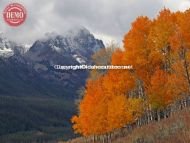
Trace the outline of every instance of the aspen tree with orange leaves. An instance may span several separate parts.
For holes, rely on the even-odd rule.
[[[117,129],[125,127],[127,125],[135,124],[140,125],[144,122],[149,123],[150,120],[159,120],[164,117],[168,117],[169,115],[168,111],[166,112],[166,108],[174,103],[183,99],[189,98],[190,90],[190,10],[183,12],[172,12],[168,9],[164,8],[154,20],[144,16],[140,16],[133,22],[129,31],[124,37],[123,42],[123,48],[114,50],[111,56],[105,55],[105,57],[109,57],[109,61],[105,61],[114,65],[132,65],[133,69],[129,70],[108,70],[102,74],[98,74],[95,79],[89,79],[87,82],[84,96],[79,105],[78,110],[79,110],[78,115],[72,117],[72,121],[75,132],[85,136],[96,135],[105,135],[110,133]],[[104,58],[105,51],[101,51],[93,57],[99,57],[98,61]],[[185,105],[188,104],[186,100]],[[145,121],[143,122],[141,116]]]
[[[124,53],[125,61],[126,66],[128,64],[133,66],[134,72],[136,76],[138,79],[143,81],[145,86],[147,85],[150,79],[150,75],[152,68],[149,60],[149,56],[151,49],[148,48],[150,48],[148,45],[148,37],[152,23],[152,21],[147,17],[138,17],[135,22],[132,23],[132,26],[130,31],[125,35],[124,40],[124,45],[125,51]]]

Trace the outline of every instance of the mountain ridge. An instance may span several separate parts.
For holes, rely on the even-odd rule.
[[[42,139],[48,138],[48,140],[55,139],[55,136],[49,133],[51,131],[49,127],[54,129],[56,132],[56,138],[61,138],[65,135],[61,134],[68,131],[71,136],[73,135],[70,123],[70,119],[73,113],[76,112],[75,107],[75,100],[77,97],[77,91],[86,84],[85,83],[89,71],[81,70],[73,71],[71,70],[67,71],[55,70],[52,65],[56,64],[71,65],[90,64],[93,62],[91,56],[98,50],[105,47],[102,41],[97,39],[87,30],[81,29],[83,30],[73,34],[68,37],[64,35],[54,34],[48,37],[37,40],[33,43],[31,47],[27,49],[21,44],[13,43],[11,47],[6,48],[13,53],[10,55],[6,54],[6,56],[0,54],[0,100],[1,98],[0,107],[1,108],[0,115],[1,118],[0,123],[1,127],[0,132],[0,142],[5,136],[15,134],[22,132],[27,133],[31,131],[38,132],[44,131],[44,135]],[[0,41],[0,45],[7,47],[5,42],[12,43],[8,38],[4,43]],[[19,140],[24,140],[22,136]],[[8,140],[3,142],[11,142]],[[66,139],[69,137],[63,137]]]

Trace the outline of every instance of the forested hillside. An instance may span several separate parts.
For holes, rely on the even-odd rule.
[[[132,65],[134,69],[128,70],[108,70],[101,74],[95,78],[90,78],[87,82],[83,97],[79,104],[78,110],[78,114],[74,116],[71,120],[73,124],[73,128],[76,133],[87,137],[92,137],[94,141],[101,142],[111,142],[112,138],[111,137],[116,130],[131,127],[138,127],[142,125],[151,123],[152,124],[142,128],[149,129],[151,125],[156,128],[153,131],[157,132],[157,126],[161,126],[165,124],[164,121],[154,125],[150,122],[159,121],[165,118],[165,119],[176,113],[177,109],[185,107],[189,104],[190,86],[190,34],[190,10],[183,12],[172,12],[168,9],[163,9],[155,19],[150,19],[145,16],[140,16],[133,22],[129,31],[124,37],[123,43],[124,49],[119,48],[114,51],[111,58],[111,65]],[[153,136],[153,133],[147,131],[148,135]],[[139,143],[143,142],[140,137],[140,141],[136,141]],[[157,137],[153,142],[159,141]],[[182,116],[185,121],[186,115]],[[167,120],[172,120],[173,118]]]

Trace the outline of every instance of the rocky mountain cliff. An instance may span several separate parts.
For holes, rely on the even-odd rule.
[[[39,82],[43,81],[51,84],[55,82],[55,85],[60,84],[64,90],[65,89],[70,90],[71,87],[75,90],[81,86],[83,86],[87,75],[87,71],[58,71],[53,68],[55,64],[64,65],[68,65],[91,64],[92,62],[91,57],[94,52],[105,47],[102,41],[94,38],[94,37],[87,29],[83,28],[82,29],[78,29],[74,31],[71,30],[64,35],[60,35],[53,33],[46,34],[42,39],[38,40],[27,50],[24,46],[16,44],[1,36],[0,39],[0,54],[1,60],[0,65],[1,69],[6,69],[6,74],[11,74],[11,77],[18,78],[21,83],[26,81],[35,83],[39,84]],[[8,82],[6,85],[9,87],[16,86],[17,84],[12,85],[8,85],[15,81],[13,79],[12,82]],[[7,88],[3,86],[3,91]],[[17,92],[24,93],[18,90]],[[27,94],[27,88],[25,88],[26,92]],[[56,91],[54,94],[56,95]]]

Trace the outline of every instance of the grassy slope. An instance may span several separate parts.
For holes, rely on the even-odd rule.
[[[130,134],[126,135],[123,137],[117,138],[112,141],[112,143],[190,143],[190,109],[185,109],[181,111],[179,111],[169,118],[161,120],[160,122],[153,122],[147,125],[134,129]],[[69,143],[84,143],[84,139],[80,138],[70,141]]]
[[[149,124],[150,125],[143,126],[134,130],[131,134],[125,137],[118,139],[115,140],[114,143],[189,143],[190,141],[190,109],[186,109],[184,110],[180,112],[180,111],[171,117],[167,119],[163,119],[162,121]]]

